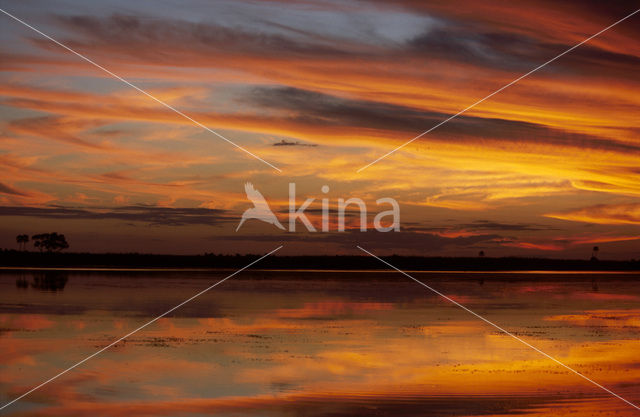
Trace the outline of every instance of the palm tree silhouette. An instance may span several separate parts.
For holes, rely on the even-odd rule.
[[[594,261],[598,260],[597,255],[599,251],[599,247],[598,246],[594,246],[592,250],[592,253],[591,260]]]
[[[51,233],[44,233],[31,236],[34,242],[34,246],[40,250],[41,253],[45,248],[47,252],[60,251],[69,248],[69,245],[64,234],[59,234],[55,232]]]
[[[21,234],[16,236],[16,241],[18,244],[18,249],[25,250],[26,250],[26,244],[29,240],[29,236],[25,234]]]

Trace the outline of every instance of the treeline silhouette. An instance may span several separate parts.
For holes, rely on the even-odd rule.
[[[224,255],[214,254],[192,255],[169,255],[126,253],[92,253],[28,252],[13,250],[0,250],[0,267],[70,267],[139,268],[240,268],[263,255]],[[594,262],[589,260],[504,257],[425,257],[392,255],[383,258],[400,269],[409,270],[493,271],[526,270],[567,271],[571,270],[582,271],[598,270],[607,271],[640,271],[640,260],[620,261],[601,260]],[[273,255],[262,260],[254,268],[265,269],[275,269],[382,270],[390,268],[370,256],[284,256]]]

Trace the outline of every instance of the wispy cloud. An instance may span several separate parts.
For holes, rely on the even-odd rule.
[[[5,184],[1,183],[0,184],[0,193],[12,195],[21,196],[27,196],[28,194],[24,192],[18,190]]]
[[[50,207],[0,206],[0,216],[7,216],[30,217],[63,220],[99,220],[112,219],[133,222],[139,222],[158,226],[209,225],[217,225],[228,222],[236,222],[238,217],[229,215],[226,210],[202,208],[176,208],[152,206],[127,206],[107,208],[103,207],[86,207],[82,208],[64,207]]]
[[[580,222],[603,224],[621,224],[640,225],[640,203],[632,203],[628,204],[606,204],[586,207],[559,213],[552,213],[546,214],[547,217]]]

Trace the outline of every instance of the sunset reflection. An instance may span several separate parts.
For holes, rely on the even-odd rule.
[[[353,273],[358,280],[341,278],[327,281],[328,273],[317,272],[305,280],[291,280],[291,272],[282,272],[285,281],[240,279],[216,290],[176,315],[161,320],[15,405],[9,415],[78,416],[88,413],[109,416],[140,415],[249,415],[256,414],[279,416],[290,413],[347,415],[373,410],[410,415],[451,412],[457,415],[538,415],[600,412],[634,416],[634,410],[534,351],[427,292],[415,292],[414,284],[390,275],[367,282],[367,273]],[[424,278],[557,359],[631,400],[638,400],[640,335],[637,275],[608,276],[598,293],[590,289],[592,277],[546,276],[541,284],[533,284],[528,275],[498,274],[483,281],[460,274],[420,275]],[[203,285],[205,281],[184,275],[139,276],[133,281],[125,276],[74,273],[63,293],[22,292],[16,288],[2,298],[3,305],[16,308],[24,302],[40,300],[41,312],[5,311],[0,317],[3,397],[11,398],[139,325],[154,311]],[[128,283],[87,304],[85,295],[103,286]],[[2,284],[9,290],[16,276],[3,273]],[[153,288],[140,299],[138,286]],[[68,313],[51,311],[65,304]],[[586,299],[582,294],[610,295]],[[138,304],[122,303],[135,296]]]

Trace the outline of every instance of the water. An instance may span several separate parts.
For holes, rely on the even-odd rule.
[[[633,416],[640,412],[396,272],[246,271],[0,412],[17,416],[205,416],[426,416],[491,416],[528,415]],[[6,271],[0,272],[0,401],[4,404],[229,274],[224,271]],[[414,276],[634,403],[640,403],[640,274],[599,273],[415,273]]]

